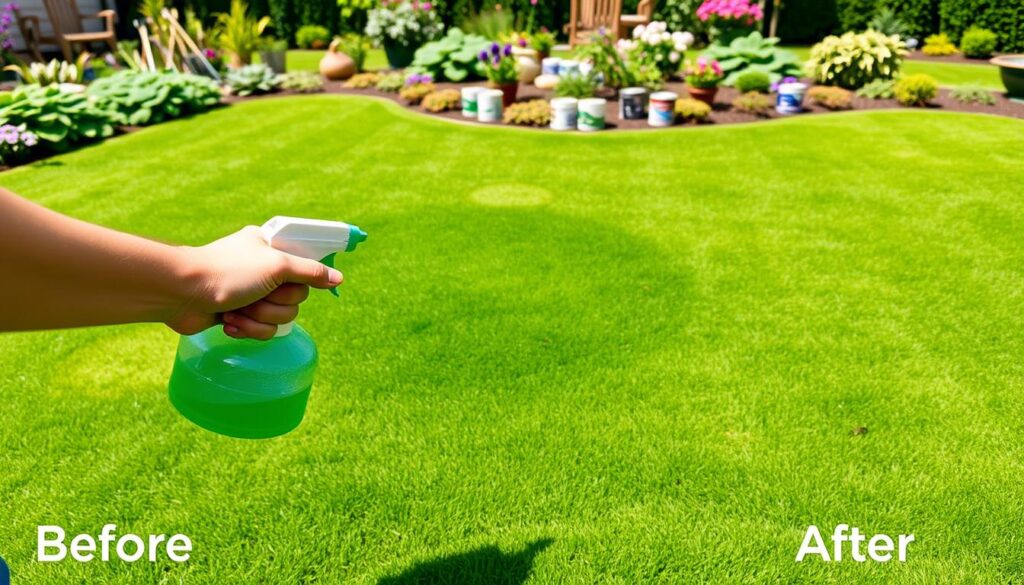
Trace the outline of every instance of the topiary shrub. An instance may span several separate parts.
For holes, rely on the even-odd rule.
[[[765,72],[751,70],[744,73],[739,76],[736,81],[735,88],[743,94],[752,92],[763,93],[770,93],[772,83],[770,77]]]
[[[964,104],[972,104],[995,105],[997,101],[990,91],[982,87],[976,86],[962,86],[951,89],[950,96]]]
[[[444,90],[434,91],[423,98],[421,103],[423,108],[430,112],[437,113],[450,110],[461,109],[461,94],[459,90],[453,89],[446,89]]]
[[[674,106],[675,119],[685,122],[704,123],[709,117],[713,108],[704,102],[690,98],[683,98],[676,100]]]
[[[871,82],[856,91],[856,96],[872,99],[891,99],[895,97],[894,87],[897,81],[887,79],[883,80],[879,79]]]
[[[831,110],[837,110],[850,109],[852,102],[852,92],[838,87],[822,86],[816,86],[809,89],[806,97],[813,103]]]
[[[932,56],[949,56],[957,53],[957,49],[946,34],[943,33],[939,34],[934,34],[926,37],[922,52],[927,55]]]
[[[369,72],[371,73],[360,73],[353,76],[344,83],[344,87],[352,89],[369,89],[377,87],[381,79],[380,74]]]
[[[965,56],[970,58],[987,59],[995,52],[998,38],[995,33],[987,29],[972,27],[963,34],[960,44],[960,49]]]
[[[747,113],[753,114],[760,117],[767,117],[772,108],[773,103],[770,97],[762,93],[752,91],[741,95],[733,100],[732,105],[736,110]]]
[[[812,47],[810,57],[807,63],[807,73],[819,83],[825,85],[833,85],[848,89],[857,89],[876,79],[892,79],[898,74],[903,58],[907,53],[905,44],[897,36],[887,36],[878,32],[869,30],[862,33],[848,32],[841,36],[830,36]]]
[[[306,25],[299,28],[295,35],[295,40],[298,47],[304,49],[321,49],[325,48],[332,38],[327,28],[317,25]]]
[[[894,89],[896,98],[900,104],[905,106],[922,107],[927,105],[929,101],[935,98],[938,92],[938,84],[934,77],[926,74],[917,74],[904,77],[898,80]]]
[[[551,110],[550,105],[546,100],[540,99],[512,104],[503,112],[503,121],[508,124],[531,126],[546,126],[550,124],[551,120]]]

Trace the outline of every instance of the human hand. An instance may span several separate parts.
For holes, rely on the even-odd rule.
[[[181,248],[189,284],[182,307],[166,324],[179,334],[195,334],[223,321],[225,333],[231,337],[267,340],[274,336],[278,325],[290,322],[296,318],[299,304],[307,298],[310,286],[327,289],[340,285],[344,278],[340,272],[319,262],[278,251],[265,242],[258,227],[251,226],[201,247]]]

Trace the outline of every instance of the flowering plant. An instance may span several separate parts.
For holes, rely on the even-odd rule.
[[[723,71],[717,60],[709,60],[702,56],[697,58],[696,61],[688,64],[685,71],[686,83],[692,87],[697,88],[716,88],[723,78]]]
[[[684,52],[694,43],[694,37],[691,33],[678,31],[668,32],[666,22],[654,21],[647,25],[640,25],[634,28],[631,39],[620,39],[615,46],[625,60],[637,68],[640,74],[653,68],[663,80],[678,71]]]
[[[20,8],[14,3],[9,3],[0,7],[0,48],[5,54],[13,49],[13,43],[11,27],[14,22],[14,12]]]
[[[0,163],[9,164],[25,156],[31,148],[35,146],[38,142],[38,137],[33,132],[27,131],[24,124],[17,126],[9,124],[5,124],[0,127]]]
[[[404,85],[409,86],[423,84],[428,84],[433,83],[434,80],[432,75],[428,73],[421,74],[419,73],[410,73],[405,79]]]
[[[482,51],[477,55],[483,66],[484,72],[489,81],[496,85],[504,85],[518,83],[518,70],[516,60],[512,53],[512,45],[506,43],[503,47],[496,43],[492,43],[490,49]]]
[[[785,84],[795,83],[799,82],[799,78],[792,76],[787,76],[771,84],[770,88],[773,93],[777,92],[780,85]]]
[[[696,13],[700,20],[706,22],[710,21],[719,26],[729,27],[738,25],[747,27],[751,26],[763,19],[763,11],[759,4],[746,0],[705,0],[699,8]]]
[[[382,0],[380,7],[369,11],[365,33],[378,44],[388,41],[407,46],[418,46],[439,36],[443,27],[430,2],[425,2],[402,0]]]

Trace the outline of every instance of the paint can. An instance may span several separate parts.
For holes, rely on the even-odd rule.
[[[776,109],[779,114],[796,114],[802,112],[802,103],[807,90],[807,85],[798,81],[793,83],[784,83],[779,85],[777,91],[777,98]]]
[[[503,92],[495,89],[483,89],[477,93],[478,118],[480,122],[501,122],[503,109],[502,107]]]
[[[478,94],[485,89],[481,87],[465,87],[461,89],[462,116],[469,118],[477,118],[478,114]]]
[[[542,60],[542,74],[549,75],[559,75],[560,65],[562,59],[557,57],[547,57]]]
[[[650,97],[650,102],[648,120],[649,125],[658,127],[671,126],[674,121],[674,110],[675,102],[678,98],[678,94],[668,91],[654,92]]]
[[[573,60],[561,60],[559,64],[559,75],[563,77],[581,73],[579,61]]]
[[[630,87],[620,90],[619,95],[619,118],[625,120],[637,120],[642,119],[647,116],[647,89],[640,87]]]
[[[605,128],[605,124],[607,100],[600,98],[589,98],[579,100],[578,107],[578,113],[577,128],[582,131],[597,131]]]
[[[578,99],[569,97],[562,97],[560,98],[554,98],[550,101],[551,109],[551,123],[550,127],[554,130],[562,131],[575,129],[577,125],[577,113]]]

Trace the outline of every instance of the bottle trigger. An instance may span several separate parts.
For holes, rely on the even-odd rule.
[[[333,268],[337,268],[334,265],[336,253],[331,253],[319,261],[326,266]],[[331,287],[333,288],[328,289],[331,294],[337,298],[340,298],[336,287]]]

